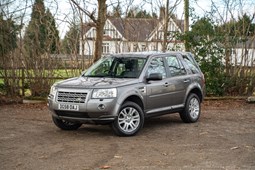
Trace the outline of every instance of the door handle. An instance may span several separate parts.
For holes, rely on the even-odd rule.
[[[190,82],[190,79],[186,79],[182,82],[186,83]]]
[[[164,82],[164,87],[168,87],[169,85],[169,83],[167,81],[165,84]]]

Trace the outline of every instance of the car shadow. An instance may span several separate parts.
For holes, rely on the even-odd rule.
[[[173,127],[178,126],[183,123],[178,114],[173,114],[169,115],[164,115],[159,117],[155,117],[147,118],[145,120],[143,129],[141,129],[139,133],[143,133],[143,131],[148,131],[160,129],[169,127]],[[113,131],[110,126],[111,125],[105,125],[87,124],[83,124],[76,132],[76,133],[84,135],[87,134],[90,136],[115,136],[114,132]]]
[[[114,134],[110,126],[111,125],[104,125],[88,124],[83,124],[83,126],[81,126],[78,130],[79,133],[89,134],[90,135],[94,135],[99,136],[97,135],[104,136],[114,136]]]
[[[170,114],[166,115],[162,115],[164,116],[146,118],[144,124],[143,128],[140,130],[139,134],[150,132],[153,130],[157,131],[159,129],[170,127],[180,126],[183,123],[178,114],[173,114],[169,115]],[[111,124],[105,125],[87,124],[83,124],[78,130],[72,131],[65,131],[68,135],[72,134],[74,135],[91,136],[116,136],[111,128]],[[63,133],[63,132],[64,131],[60,132]]]
[[[144,128],[159,128],[163,126],[170,126],[168,127],[178,125],[183,123],[179,116],[175,114],[171,114],[173,115],[166,115],[158,117],[156,117],[146,118],[144,125]]]

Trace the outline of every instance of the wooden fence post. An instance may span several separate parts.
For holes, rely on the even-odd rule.
[[[25,95],[25,75],[24,71],[25,71],[24,67],[22,67],[22,75],[21,80],[22,94],[23,98]]]

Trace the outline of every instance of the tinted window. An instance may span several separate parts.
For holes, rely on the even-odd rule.
[[[180,63],[176,56],[167,56],[166,59],[167,60],[168,68],[170,72],[171,76],[175,76],[182,75],[186,74],[186,72],[184,68]]]
[[[199,73],[200,72],[198,66],[197,65],[191,56],[187,55],[188,56],[184,55],[183,56],[184,61],[189,68],[193,74]]]
[[[151,62],[150,60],[150,65],[149,65],[147,73],[148,75],[152,73],[160,73],[162,74],[162,78],[165,78],[166,76],[166,71],[163,60],[161,57],[154,57],[156,58],[152,58]]]

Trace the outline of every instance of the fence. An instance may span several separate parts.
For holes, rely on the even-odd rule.
[[[23,68],[19,68],[17,69],[11,69],[6,72],[11,72],[5,75],[2,73],[7,70],[0,70],[0,88],[4,89],[5,87],[5,90],[8,89],[6,86],[14,86],[11,88],[15,88],[15,91],[18,91],[20,96],[25,96],[25,92],[28,87],[29,82],[42,81],[46,81],[54,82],[56,81],[65,79],[76,76],[81,72],[81,70],[76,68],[71,68],[65,69],[66,72],[72,70],[75,72],[67,74],[65,73],[60,74],[51,76],[42,76],[38,77],[34,76],[31,74],[27,74],[27,69]],[[48,71],[50,70],[46,70],[44,71]],[[59,70],[55,70],[56,72]],[[2,87],[1,85],[2,83]]]
[[[25,91],[28,89],[32,91],[34,89],[38,90],[38,94],[40,94],[44,93],[44,95],[48,94],[50,87],[54,82],[72,77],[77,76],[81,73],[81,70],[76,68],[62,69],[62,73],[56,74],[58,75],[50,74],[53,76],[42,76],[38,77],[34,76],[31,74],[25,74],[29,71],[24,68],[20,68],[14,70],[10,69],[9,72],[16,72],[13,74],[11,74],[3,76],[3,72],[7,70],[0,70],[0,95],[1,93],[1,87],[7,91],[9,89],[14,89],[15,92],[22,96],[25,96]],[[246,76],[248,77],[226,77],[226,82],[219,88],[224,88],[225,95],[238,96],[243,96],[250,95],[255,92],[255,77],[251,76]],[[31,85],[35,82],[37,82],[37,84],[33,86]],[[55,72],[59,72],[59,70],[54,70]],[[214,96],[214,94],[207,94],[210,95]],[[7,86],[12,86],[9,88],[5,86]],[[232,80],[228,82],[227,80]],[[45,83],[43,85],[43,82],[47,82]],[[46,70],[44,71],[48,71],[50,70]],[[65,73],[69,72],[69,74]],[[38,86],[40,87],[42,88],[38,88]],[[216,88],[218,87],[213,87]]]

